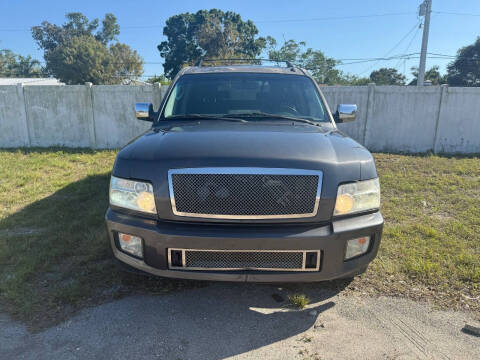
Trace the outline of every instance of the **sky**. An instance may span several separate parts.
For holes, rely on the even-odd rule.
[[[290,39],[306,42],[308,47],[324,52],[326,56],[341,60],[345,64],[338,66],[342,71],[360,76],[368,76],[372,70],[382,67],[394,67],[411,79],[410,68],[418,65],[418,58],[370,61],[374,58],[382,58],[402,54],[419,53],[421,45],[422,31],[419,27],[418,6],[423,0],[275,0],[195,0],[154,1],[142,0],[129,1],[113,0],[84,0],[80,1],[62,0],[0,0],[0,49],[9,49],[22,55],[31,55],[41,61],[43,53],[37,46],[31,36],[29,29],[45,20],[58,24],[64,23],[66,12],[82,12],[89,18],[103,18],[104,14],[110,12],[117,17],[120,28],[119,41],[128,44],[142,56],[145,62],[143,75],[147,76],[163,74],[162,60],[156,46],[165,39],[162,33],[165,22],[170,16],[185,12],[195,12],[201,9],[215,8],[237,12],[245,19],[253,20],[259,30],[259,36],[272,36],[279,42]],[[432,0],[432,13],[428,49],[428,53],[454,55],[459,48],[473,43],[480,34],[480,0]],[[427,57],[427,69],[434,65],[439,65],[442,74],[451,60],[434,55]]]

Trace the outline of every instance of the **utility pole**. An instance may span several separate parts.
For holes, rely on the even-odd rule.
[[[432,0],[424,0],[424,2],[420,5],[419,10],[419,16],[425,16],[423,29],[423,33],[421,49],[419,69],[417,82],[417,86],[424,86],[424,80],[426,61],[429,31],[430,19],[431,12]]]

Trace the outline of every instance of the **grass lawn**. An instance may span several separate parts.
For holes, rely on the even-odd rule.
[[[120,271],[115,265],[109,248],[103,218],[108,202],[109,175],[115,156],[115,151],[98,151],[55,149],[33,149],[29,150],[0,150],[0,306],[14,316],[36,326],[46,325],[64,318],[79,308],[136,292],[161,293],[184,287],[202,286],[205,283],[144,277]],[[357,278],[346,287],[344,293],[377,294],[409,297],[429,301],[441,307],[471,309],[478,317],[480,309],[480,158],[474,158],[375,154],[382,187],[382,210],[386,223],[379,255],[365,274]]]

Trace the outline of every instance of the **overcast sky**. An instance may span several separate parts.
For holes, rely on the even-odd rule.
[[[121,32],[119,39],[138,51],[146,62],[144,76],[163,73],[162,61],[156,47],[163,39],[162,30],[167,18],[175,14],[213,8],[235,11],[245,19],[253,20],[262,36],[270,35],[280,41],[284,38],[306,41],[309,47],[322,50],[327,56],[343,60],[345,64],[340,67],[345,72],[367,77],[372,70],[381,67],[394,67],[410,76],[410,66],[418,66],[418,59],[371,61],[367,59],[403,54],[416,53],[420,51],[422,31],[419,27],[418,6],[422,0],[318,0],[276,1],[242,0],[150,1],[86,0],[80,1],[58,0],[0,0],[0,49],[10,49],[23,55],[30,55],[42,59],[42,52],[38,50],[29,31],[29,27],[40,24],[44,20],[59,24],[64,23],[64,13],[80,11],[90,18],[102,18],[105,13],[112,12],[117,16]],[[480,34],[480,0],[434,0],[428,52],[453,56],[460,47],[473,43]],[[432,55],[427,60],[427,68],[438,64],[443,73],[450,60]]]

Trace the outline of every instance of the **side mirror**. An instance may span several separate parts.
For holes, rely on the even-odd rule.
[[[154,112],[152,103],[136,103],[135,106],[135,110],[136,118],[139,120],[148,121],[153,122],[154,120],[155,112]]]
[[[334,113],[334,118],[335,122],[340,123],[350,122],[355,120],[356,118],[357,106],[356,104],[340,104],[337,106],[337,110],[335,114]]]

